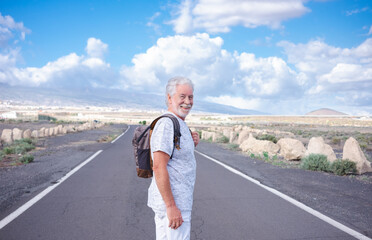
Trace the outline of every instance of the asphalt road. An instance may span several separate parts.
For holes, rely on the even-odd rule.
[[[146,206],[147,198],[147,189],[150,183],[149,179],[140,179],[136,175],[131,143],[133,131],[133,126],[128,132],[101,152],[92,160],[68,178],[22,214],[0,230],[0,240],[41,239],[106,239],[155,239],[155,229],[152,210]],[[356,239],[351,236],[251,182],[229,171],[217,164],[196,153],[197,161],[197,180],[195,188],[191,239]]]

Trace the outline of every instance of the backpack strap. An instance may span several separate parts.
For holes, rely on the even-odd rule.
[[[171,157],[170,155],[170,158],[172,158],[174,150],[174,148],[179,149],[177,150],[181,149],[180,146],[180,141],[181,135],[180,130],[180,126],[177,118],[171,114],[165,114],[160,116],[154,120],[152,122],[140,136],[138,137],[137,141],[138,143],[143,136],[144,136],[147,131],[152,130],[153,130],[158,120],[164,117],[167,117],[171,119],[173,123],[174,134],[174,138],[173,143],[174,141],[174,146]]]
[[[166,114],[162,116],[168,117],[172,120],[174,129],[174,145],[177,150],[179,150],[181,149],[180,144],[181,133],[180,132],[180,127],[178,119],[171,114]],[[174,152],[174,149],[173,150]],[[173,153],[172,154],[173,156]]]

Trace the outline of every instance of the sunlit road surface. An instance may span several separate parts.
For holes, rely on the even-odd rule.
[[[97,152],[96,156],[22,213],[3,227],[0,231],[0,240],[43,239],[48,240],[87,239],[155,239],[155,228],[152,210],[147,207],[147,190],[150,183],[150,179],[141,179],[136,176],[135,165],[131,142],[134,126],[102,152]],[[192,218],[192,228],[191,239],[323,239],[357,239],[349,234],[331,225],[265,189],[232,172],[197,153],[197,178],[194,196],[194,206]]]

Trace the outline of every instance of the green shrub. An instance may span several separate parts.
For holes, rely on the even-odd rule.
[[[17,140],[16,139],[12,145],[20,145],[25,144],[34,145],[35,143],[32,139],[28,138],[24,138],[24,139]]]
[[[219,143],[229,143],[229,138],[225,137],[227,136],[223,136],[221,137],[216,141]]]
[[[301,160],[301,163],[300,167],[307,170],[318,171],[323,171],[328,172],[330,169],[330,162],[328,161],[326,156],[321,154],[311,154]]]
[[[18,142],[14,147],[16,155],[17,154],[23,154],[36,148],[35,147],[33,144],[30,144],[26,142]]]
[[[25,164],[33,162],[34,158],[35,157],[29,154],[26,154],[20,157],[20,161]]]
[[[15,152],[15,151],[14,147],[4,147],[2,152],[7,155],[10,154],[14,154]]]
[[[258,141],[259,140],[266,140],[274,142],[272,143],[277,143],[278,140],[277,140],[275,136],[266,134],[259,136],[257,136]]]
[[[38,115],[38,120],[40,121],[41,120],[52,121],[56,121],[57,119],[53,117],[46,115]]]
[[[263,152],[263,156],[265,161],[269,161],[270,159],[268,152]]]
[[[27,138],[25,139],[15,140],[14,143],[4,148],[2,152],[6,155],[13,154],[23,154],[34,149],[35,149],[35,147],[34,143],[31,139],[27,139]]]
[[[349,160],[348,159],[344,160],[338,159],[331,164],[330,169],[334,174],[339,175],[343,175],[352,174],[356,173],[356,163]]]
[[[366,150],[368,145],[366,142],[360,142],[360,144],[359,144],[361,149],[364,150]]]
[[[146,121],[144,120],[142,121],[140,121],[139,124],[144,125],[146,125]]]
[[[340,144],[341,142],[341,138],[339,137],[333,137],[332,139],[332,143],[335,144]]]
[[[228,149],[233,150],[238,150],[239,148],[239,144],[229,144],[228,147]]]

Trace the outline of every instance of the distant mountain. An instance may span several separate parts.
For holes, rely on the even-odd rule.
[[[321,115],[336,116],[342,116],[342,115],[346,116],[347,114],[331,109],[325,108],[321,108],[323,109],[320,109],[310,112],[304,115],[317,116]]]
[[[0,84],[0,100],[11,100],[18,103],[26,105],[43,106],[66,106],[81,107],[94,106],[99,107],[122,108],[141,110],[160,110],[165,109],[165,96],[146,93],[138,93],[131,91],[99,88],[79,89],[48,88],[28,87],[10,86],[6,84]],[[212,103],[198,100],[194,106],[193,111],[237,115],[268,115],[267,113],[251,110],[237,108],[225,105]]]

